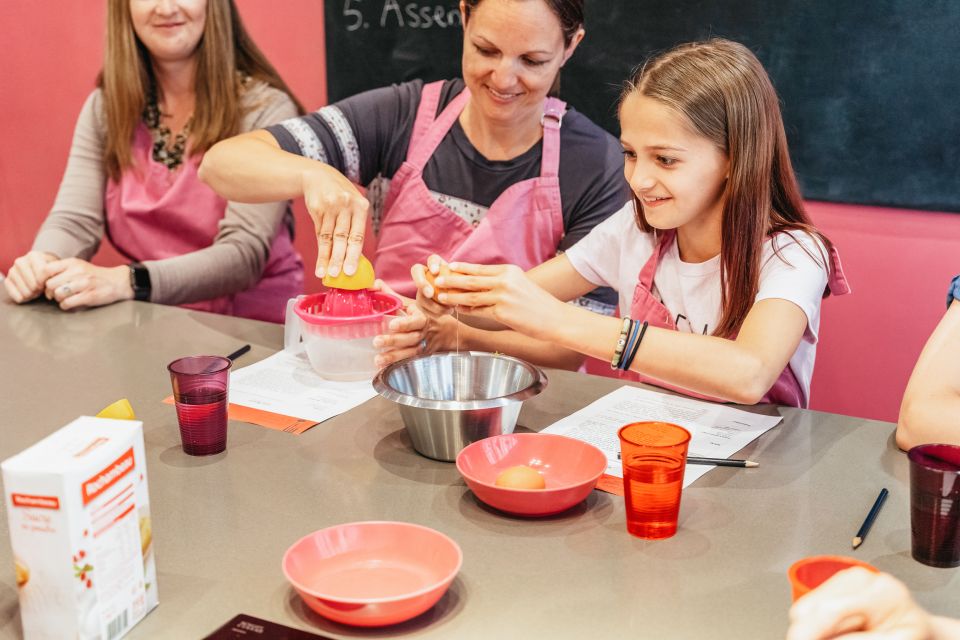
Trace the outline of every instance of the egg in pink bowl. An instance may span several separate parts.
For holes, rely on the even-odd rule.
[[[462,551],[455,541],[438,531],[419,525],[401,522],[372,521],[343,524],[316,531],[300,539],[286,551],[282,563],[283,573],[309,608],[324,617],[344,624],[370,627],[396,624],[420,615],[437,603],[447,590],[462,565]]]
[[[590,493],[607,467],[607,460],[602,451],[588,443],[561,435],[536,433],[522,433],[494,436],[480,440],[464,448],[457,457],[456,466],[468,486],[479,500],[492,507],[511,514],[526,516],[545,516],[560,513],[583,501]],[[520,489],[497,485],[497,478],[505,471],[518,466],[530,467],[540,473],[545,483],[544,489]]]

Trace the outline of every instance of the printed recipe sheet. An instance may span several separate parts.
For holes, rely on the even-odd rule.
[[[675,396],[630,386],[623,386],[575,413],[544,429],[542,433],[552,433],[580,439],[596,446],[607,455],[607,475],[623,478],[622,466],[618,456],[620,448],[617,432],[625,424],[642,421],[660,421],[673,423],[683,427],[691,433],[688,456],[727,458],[782,421],[780,416],[759,415],[724,405]],[[708,465],[688,465],[684,475],[684,487],[688,486],[715,467]]]

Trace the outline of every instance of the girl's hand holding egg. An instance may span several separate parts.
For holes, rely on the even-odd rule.
[[[441,304],[466,310],[473,317],[483,318],[516,330],[533,338],[552,339],[543,333],[550,324],[544,318],[556,319],[563,316],[568,306],[532,281],[521,268],[514,265],[482,265],[458,262],[448,264],[449,271],[444,274],[438,272],[435,278],[438,299]]]
[[[438,256],[434,254],[429,257],[426,265],[416,264],[411,269],[411,276],[417,288],[417,304],[428,318],[438,318],[452,313],[452,308],[439,302],[438,297],[441,292],[435,283],[437,276],[450,274],[449,265]]]
[[[442,291],[436,284],[436,279],[449,276],[451,272],[449,265],[445,262],[440,262],[436,274],[428,268],[424,273],[424,277],[429,286],[424,291],[433,290],[430,297],[437,303],[442,304],[439,297]]]

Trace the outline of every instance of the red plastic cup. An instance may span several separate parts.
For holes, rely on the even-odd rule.
[[[627,524],[629,534],[646,539],[661,539],[673,536],[676,532],[688,445],[691,435],[687,430],[677,425],[661,422],[639,422],[626,425],[619,430]]]
[[[908,453],[910,464],[912,553],[914,559],[929,566],[947,568],[960,566],[960,446],[941,444],[927,444],[914,447]]]
[[[833,576],[837,572],[854,567],[860,567],[879,574],[879,569],[857,559],[845,556],[833,556],[825,555],[804,558],[794,563],[788,570],[788,576],[792,589],[792,598],[794,602],[807,593],[816,588]]]
[[[167,366],[170,373],[183,450],[186,454],[199,456],[215,454],[224,451],[226,447],[229,369],[232,363],[228,358],[217,356],[194,356],[177,359]]]

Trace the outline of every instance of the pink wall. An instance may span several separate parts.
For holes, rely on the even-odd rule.
[[[945,311],[946,291],[950,278],[960,272],[960,214],[922,212],[812,202],[808,204],[814,220],[837,246],[853,289],[853,295],[825,299],[822,314],[821,340],[812,388],[812,407],[820,410],[892,421],[896,420],[903,390],[913,366],[928,336]]]
[[[825,301],[818,362],[813,382],[812,405],[815,409],[895,421],[903,388],[922,345],[943,312],[946,285],[950,277],[960,270],[960,215],[932,213],[811,202],[813,216],[840,249],[855,295]],[[101,60],[105,1],[60,2],[52,13],[49,4],[30,0],[3,0],[4,45],[0,58],[0,86],[9,88],[0,105],[0,136],[6,151],[0,155],[0,269],[5,272],[14,258],[27,250],[39,224],[50,207],[63,170],[76,115],[92,85]],[[278,4],[257,0],[237,0],[249,30],[309,110],[325,103],[326,97],[322,0],[287,0]],[[299,248],[306,259],[309,288],[316,290],[316,282],[311,276],[316,253],[311,225],[300,203],[296,204]],[[107,246],[95,260],[112,264],[118,258]]]

